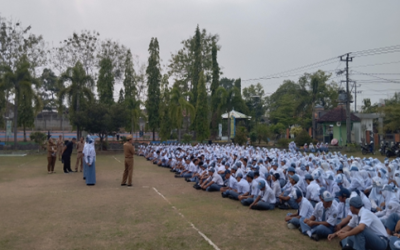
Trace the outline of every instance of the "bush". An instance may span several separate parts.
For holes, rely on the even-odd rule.
[[[247,140],[248,140],[247,136],[247,132],[245,127],[238,126],[236,130],[236,134],[234,138],[234,142],[237,143],[242,146],[242,145],[246,144]]]
[[[252,143],[255,143],[257,139],[257,133],[254,131],[252,131],[249,136],[250,136],[250,139]]]
[[[126,136],[122,136],[121,135],[120,140],[123,145],[127,140],[126,138],[128,138]]]
[[[288,147],[288,145],[291,141],[290,139],[282,138],[278,140],[276,144],[277,146],[282,147]]]
[[[44,144],[44,143],[47,139],[47,135],[45,133],[39,132],[34,132],[30,134],[30,140],[35,142],[36,144],[40,145]]]
[[[302,131],[298,134],[294,140],[297,146],[299,146],[299,147],[304,145],[305,143],[309,144],[314,141],[312,139],[307,132],[303,130],[304,131]]]
[[[182,142],[185,143],[191,143],[192,139],[193,136],[190,134],[184,134],[183,137]]]

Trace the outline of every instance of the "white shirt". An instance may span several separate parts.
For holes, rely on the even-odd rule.
[[[272,189],[267,185],[266,185],[264,190],[260,190],[259,195],[261,197],[261,201],[271,204],[275,204],[276,203],[276,199],[275,194],[274,194]]]
[[[320,200],[319,196],[320,192],[319,193],[320,187],[316,182],[317,181],[312,181],[307,187],[306,198],[310,201],[314,201],[319,202]]]
[[[336,206],[338,213],[338,217],[339,219],[343,219],[347,217],[349,215],[351,215],[350,208],[346,206],[346,204],[342,202],[340,202],[339,204],[338,202],[337,208]]]
[[[325,221],[331,225],[331,226],[335,226],[337,221],[338,213],[336,208],[333,204],[328,208],[326,209],[325,214]],[[317,222],[322,222],[323,212],[325,208],[323,206],[323,202],[320,202],[316,204],[313,215],[315,216]]]
[[[353,228],[357,227],[360,223],[365,225],[378,236],[383,236],[388,237],[388,235],[384,226],[380,219],[374,214],[370,211],[363,207],[362,207],[357,215],[354,214],[348,225],[349,226]]]
[[[279,181],[278,180],[274,182],[272,182],[272,189],[274,193],[275,197],[279,197],[281,193],[281,189]]]
[[[311,203],[306,199],[308,198],[303,197],[302,200],[299,205],[298,215],[302,217],[303,218],[309,218],[313,215],[314,209]]]
[[[223,181],[222,177],[217,173],[214,173],[212,177],[212,181],[215,182],[213,183],[221,186],[224,184]]]
[[[258,180],[259,182],[258,178],[256,179],[254,179],[251,184],[251,196],[252,194],[255,199],[258,195],[259,191],[258,184]]]
[[[237,187],[237,193],[240,195],[244,194],[248,192],[249,192],[250,188],[250,186],[248,182],[244,179],[243,178],[238,182]]]
[[[229,188],[236,190],[237,190],[237,183],[238,183],[237,181],[233,176],[232,174],[229,179]]]

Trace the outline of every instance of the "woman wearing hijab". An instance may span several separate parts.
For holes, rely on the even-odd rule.
[[[351,183],[349,189],[351,191],[359,190],[360,191],[364,191],[365,188],[364,183],[365,182],[361,175],[357,166],[356,165],[352,165],[350,169],[351,177],[350,176]]]
[[[88,186],[92,186],[96,184],[96,174],[95,170],[96,154],[94,146],[94,139],[91,137],[89,137],[88,144],[85,155],[84,154],[85,169],[85,173],[86,183]]]

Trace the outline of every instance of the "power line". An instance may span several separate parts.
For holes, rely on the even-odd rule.
[[[377,78],[383,80],[394,83],[400,83],[400,81],[395,81],[388,79],[387,79],[373,75],[370,74],[357,71],[353,71],[359,73],[360,73],[360,74],[369,76]]]
[[[400,61],[395,61],[391,62],[387,62],[383,63],[372,64],[362,65],[350,67],[353,68],[358,68],[362,67],[377,66],[382,65],[393,64],[400,63]]]

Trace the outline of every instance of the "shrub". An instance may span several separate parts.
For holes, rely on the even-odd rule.
[[[281,138],[277,141],[276,145],[280,147],[288,147],[288,145],[291,141],[290,139],[282,138]]]
[[[120,139],[121,143],[123,144],[127,141],[126,136],[121,136]]]
[[[238,126],[236,130],[236,134],[234,138],[234,142],[240,144],[238,145],[242,145],[246,144],[247,140],[248,140],[247,136],[247,132],[245,127]]]
[[[314,141],[312,139],[306,131],[302,130],[296,137],[294,140],[297,146],[302,146],[306,143],[309,144]]]
[[[192,135],[190,134],[184,134],[183,137],[182,142],[185,143],[191,143],[192,139]]]
[[[249,135],[251,142],[251,143],[255,143],[257,139],[257,133],[254,131],[252,131]]]

